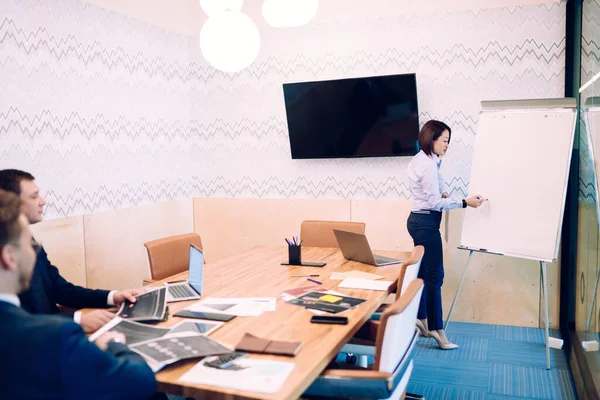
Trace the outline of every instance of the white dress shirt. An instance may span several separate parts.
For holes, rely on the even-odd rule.
[[[109,293],[107,299],[107,305],[109,306],[113,306],[115,305],[114,300],[114,295],[117,291],[118,290],[114,290],[110,292]],[[73,316],[73,321],[80,325],[81,321],[82,312],[78,311],[76,311]]]
[[[12,304],[18,307],[21,305],[20,300],[17,295],[11,294],[0,294],[0,301]]]
[[[435,154],[428,156],[421,150],[413,158],[410,162],[407,169],[409,181],[409,187],[413,200],[412,211],[430,210],[441,211],[453,209],[462,207],[462,200],[457,200],[449,197],[444,199],[442,195],[445,183],[441,175],[440,170],[442,160]]]

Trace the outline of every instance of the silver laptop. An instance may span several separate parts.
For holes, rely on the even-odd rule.
[[[174,302],[198,299],[200,299],[202,292],[203,269],[204,263],[204,255],[202,250],[191,244],[190,243],[189,255],[188,278],[186,281],[172,284],[165,283],[168,289],[167,294],[167,302]]]
[[[338,244],[345,259],[349,260],[356,261],[375,266],[381,266],[401,263],[402,260],[392,258],[373,254],[365,234],[333,229],[334,233],[336,237]]]

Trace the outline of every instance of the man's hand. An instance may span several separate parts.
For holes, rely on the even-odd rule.
[[[131,290],[118,291],[114,294],[113,299],[115,306],[121,306],[122,303],[126,301],[132,302],[132,303],[136,302],[135,296],[142,294],[146,291],[138,289],[137,289],[129,289]]]
[[[106,332],[98,338],[94,342],[101,350],[105,351],[108,345],[111,340],[116,342],[125,344],[126,340],[125,336],[121,333],[117,332]]]
[[[96,331],[115,317],[115,314],[109,312],[104,310],[95,310],[82,314],[81,317],[80,324],[85,333],[92,333]]]

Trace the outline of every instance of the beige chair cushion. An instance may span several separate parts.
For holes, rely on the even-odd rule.
[[[189,261],[189,248],[191,243],[202,250],[202,244],[200,236],[194,233],[163,238],[144,243],[148,253],[151,277],[152,280],[160,280],[188,270]]]

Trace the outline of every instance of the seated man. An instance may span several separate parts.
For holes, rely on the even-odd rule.
[[[33,315],[22,309],[17,295],[28,288],[33,271],[36,256],[27,218],[21,212],[21,204],[19,196],[0,190],[0,351],[3,367],[0,376],[0,390],[4,399],[145,399],[165,395],[155,393],[157,385],[153,372],[139,355],[132,352],[123,344],[124,336],[110,332],[102,336],[94,343],[90,342],[78,324],[61,317],[46,315]]]
[[[20,301],[23,308],[33,314],[56,314],[60,312],[56,304],[73,309],[88,308],[105,308],[111,306],[119,306],[126,300],[135,302],[135,295],[142,293],[136,290],[122,291],[93,290],[71,284],[62,277],[57,269],[49,260],[45,251],[42,247],[38,253],[31,282],[30,289],[20,294]],[[11,192],[21,197],[23,215],[27,217],[30,225],[42,221],[43,207],[46,204],[32,175],[23,171],[8,169],[0,171],[0,189]],[[72,318],[81,325],[84,331],[88,333],[94,332],[112,319],[115,315],[105,310],[95,310],[84,314],[78,312],[72,313]]]

